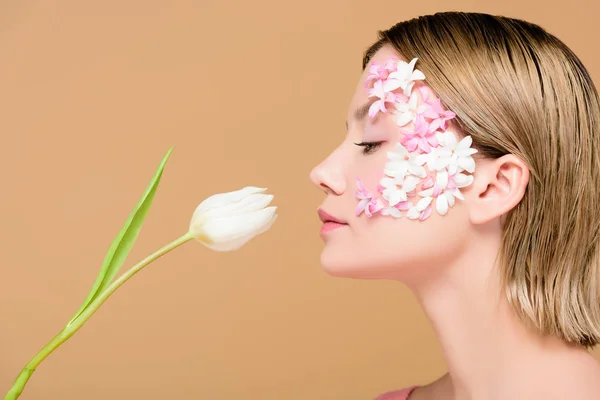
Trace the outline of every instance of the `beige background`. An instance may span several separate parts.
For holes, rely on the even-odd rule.
[[[148,218],[125,267],[184,233],[193,209],[206,195],[252,185],[269,187],[281,216],[272,230],[235,253],[214,253],[192,242],[162,258],[122,287],[73,338],[48,358],[35,373],[21,399],[369,399],[386,390],[431,380],[445,371],[444,364],[429,325],[409,292],[398,283],[332,279],[319,268],[319,223],[315,211],[323,196],[308,180],[310,168],[329,153],[343,137],[346,109],[360,73],[361,52],[375,39],[376,31],[413,16],[447,10],[482,11],[526,19],[548,28],[576,51],[598,83],[600,72],[597,17],[600,8],[596,1],[507,1],[483,6],[480,1],[229,1],[4,1],[0,2],[0,128],[2,140],[0,210],[0,393],[5,394],[18,371],[71,317],[85,297],[108,248],[170,145],[175,147]]]

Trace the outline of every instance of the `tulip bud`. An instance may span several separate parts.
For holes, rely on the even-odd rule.
[[[265,207],[273,200],[273,195],[263,194],[267,189],[249,186],[233,192],[217,194],[209,197],[199,204],[194,213],[190,222],[189,233],[194,238],[209,248],[216,251],[230,251],[238,249],[255,236],[265,232],[271,227],[277,217],[275,206]]]

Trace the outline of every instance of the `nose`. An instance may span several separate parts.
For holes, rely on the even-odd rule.
[[[346,189],[346,183],[341,163],[336,162],[335,157],[332,155],[313,168],[310,174],[310,178],[313,183],[327,194],[331,194],[340,195],[344,193]]]

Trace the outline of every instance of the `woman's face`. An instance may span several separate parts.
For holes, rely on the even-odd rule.
[[[357,217],[357,206],[360,200],[357,196],[357,177],[361,180],[364,188],[389,205],[384,199],[379,185],[385,176],[384,169],[389,161],[388,152],[392,152],[403,137],[402,129],[391,112],[379,112],[373,118],[360,111],[365,104],[370,105],[377,98],[369,97],[365,84],[372,64],[383,64],[392,57],[402,59],[395,51],[386,46],[377,52],[361,76],[350,104],[347,117],[347,133],[340,145],[312,170],[310,176],[315,185],[327,194],[320,209],[346,224],[325,223],[321,232],[325,245],[321,257],[321,263],[330,275],[357,278],[410,280],[426,278],[457,257],[468,246],[467,239],[470,226],[467,213],[469,187],[460,188],[466,200],[457,200],[444,216],[435,211],[435,199],[433,203],[434,211],[424,220],[395,217],[378,213],[368,216],[364,211]],[[420,183],[415,190],[416,196],[408,197],[408,202],[413,205],[423,198],[417,194],[422,190]],[[382,142],[378,145],[369,147],[356,146],[362,142]],[[395,110],[394,104],[387,104],[387,110]],[[416,85],[425,86],[426,80]]]

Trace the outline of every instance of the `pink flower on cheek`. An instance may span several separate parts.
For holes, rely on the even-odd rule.
[[[357,189],[354,195],[360,200],[356,208],[356,215],[359,216],[363,212],[369,217],[379,212],[384,208],[383,203],[379,199],[375,199],[373,194],[367,189],[364,186],[361,179],[357,176]]]
[[[398,67],[398,59],[393,57],[389,59],[388,59],[384,65],[384,68],[390,72],[394,72],[397,71]]]
[[[439,98],[437,98],[431,105],[431,109],[434,116],[430,116],[433,120],[431,123],[431,127],[434,131],[438,129],[446,130],[446,122],[451,119],[455,118],[456,114],[454,112],[444,109]]]
[[[373,103],[369,109],[368,115],[372,118],[380,111],[384,113],[388,112],[385,103],[395,103],[397,100],[397,96],[393,93],[384,90],[382,81],[378,79],[375,83],[373,88],[368,90],[368,97],[376,97],[379,99]]]
[[[437,147],[439,142],[436,136],[435,130],[431,130],[429,124],[422,115],[418,115],[413,129],[402,129],[401,131],[404,135],[400,142],[410,151],[415,151],[417,148],[421,154],[431,152],[431,147]]]
[[[435,96],[430,88],[426,86],[422,85],[420,85],[418,89],[420,91],[421,97],[426,104],[430,105],[436,100],[436,96]]]
[[[390,71],[389,71],[384,67],[386,66],[381,66],[377,64],[373,64],[369,69],[369,74],[366,79],[365,82],[365,87],[368,87],[372,81],[382,80],[386,80],[388,76]]]

